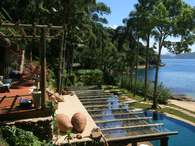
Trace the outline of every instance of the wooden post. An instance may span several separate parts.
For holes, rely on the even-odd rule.
[[[67,36],[67,31],[66,33],[67,29],[66,24],[64,27],[64,31],[63,34],[64,32],[64,37],[63,50],[62,64],[62,72],[64,76],[64,71],[66,67],[65,68],[66,63],[65,58],[66,60],[66,44],[67,46],[66,42],[67,44],[66,40]],[[65,82],[64,77],[63,75],[62,80],[61,82]],[[60,88],[63,89],[64,88],[63,85],[62,83]]]
[[[133,146],[137,146],[137,142],[133,142],[132,145]]]
[[[60,48],[60,52],[59,56],[60,54],[59,63],[59,69],[58,84],[57,89],[59,94],[62,94],[62,81],[63,67],[63,63],[64,63],[63,59],[63,55],[64,51],[63,53],[64,47],[64,33],[63,31],[61,38],[61,40],[60,45],[61,43]]]
[[[35,49],[35,45],[36,35],[36,26],[35,28],[36,24],[34,22],[33,24],[33,36],[32,43],[33,43],[32,47],[30,47],[29,59],[30,65],[31,70],[32,69],[32,65],[33,57],[32,50]]]
[[[41,49],[41,56],[40,54],[41,58],[41,77],[40,75],[41,79],[41,84],[40,82],[41,90],[41,107],[44,108],[45,108],[45,104],[46,90],[46,40],[45,36],[46,38],[45,33],[46,35],[45,30],[46,29],[42,28],[41,33],[41,37],[40,41],[41,45],[39,46],[41,46],[40,51]]]
[[[166,137],[163,137],[165,138],[160,139],[160,146],[168,146],[168,139],[170,138]]]
[[[22,72],[23,74],[24,69],[25,57],[25,49],[23,48],[20,48],[21,50],[20,54],[21,52],[20,56],[20,69],[19,69],[21,74]]]

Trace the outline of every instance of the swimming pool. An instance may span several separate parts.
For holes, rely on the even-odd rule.
[[[158,120],[156,120],[157,123],[162,122],[160,123],[164,123],[165,127],[170,130],[174,131],[178,131],[179,132],[178,135],[170,137],[169,142],[169,146],[195,146],[195,127],[191,125],[181,121],[168,117],[166,115],[158,113]],[[154,146],[160,146],[159,141],[154,141],[152,142]],[[152,113],[150,112],[145,112],[146,116],[152,116]]]
[[[124,113],[128,113],[132,109],[131,104],[123,104],[121,105],[123,99],[121,99],[117,96],[116,95],[112,95],[100,96],[98,100],[98,102],[93,98],[97,98],[97,94],[99,97],[99,94],[96,93],[85,96],[90,93],[84,92],[79,93],[81,102],[85,106],[92,117],[96,122],[96,123],[101,129],[126,126],[139,125],[138,121],[142,124],[146,122],[150,124],[160,123],[164,123],[164,126],[156,127],[158,128],[154,130],[169,132],[167,131],[179,131],[178,135],[174,136],[171,136],[169,140],[169,146],[195,146],[195,127],[175,119],[168,117],[163,114],[159,113],[157,113],[157,119],[159,119],[155,121],[150,119],[144,120],[125,121],[105,122],[104,123],[100,122],[99,123],[96,121],[106,120],[104,121],[110,120],[125,119],[139,117],[153,117],[152,112],[148,111],[144,112],[145,111],[137,111],[136,114],[125,114],[124,116]],[[149,128],[144,128],[144,131],[139,131],[141,130],[134,128],[133,130],[132,128],[129,130],[119,129],[112,131],[107,130],[107,132],[104,131],[104,135],[108,138],[110,137],[133,136],[131,135],[133,132],[133,135],[138,134],[138,135],[149,132],[150,134],[153,129]],[[158,141],[154,141],[151,143],[155,146],[160,146],[160,144],[159,139]],[[106,106],[102,108],[93,105],[100,104],[98,103],[105,104]]]

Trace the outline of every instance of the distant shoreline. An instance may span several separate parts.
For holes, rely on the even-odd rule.
[[[173,94],[171,98],[171,99],[175,100],[184,101],[195,102],[195,98],[194,100],[193,98],[188,96],[184,94]]]
[[[172,59],[185,60],[195,60],[195,58],[176,58],[172,57],[174,58],[160,58],[163,59]]]
[[[195,52],[190,52],[192,53],[186,53],[177,55],[173,55],[167,54],[161,56],[162,59],[195,59]]]

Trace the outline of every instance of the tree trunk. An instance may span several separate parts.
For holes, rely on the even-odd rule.
[[[63,64],[63,57],[64,43],[64,34],[63,32],[61,39],[60,45],[59,60],[59,66],[58,75],[58,79],[57,90],[60,95],[62,92],[62,87],[61,89],[62,85],[61,87],[62,82],[62,78],[63,70],[62,71],[63,67],[62,68]]]
[[[133,92],[133,71],[131,69],[130,74],[130,91]]]
[[[20,70],[19,68],[21,74],[22,72],[23,74],[25,60],[25,49],[21,49],[20,60]]]
[[[158,93],[157,89],[158,85],[158,78],[160,63],[161,58],[162,44],[162,36],[159,40],[159,49],[157,61],[156,66],[155,77],[154,86],[153,99],[153,103],[152,107],[153,109],[157,109],[157,103]]]
[[[146,54],[145,58],[146,56],[145,61],[146,59],[145,64],[145,74],[144,89],[144,98],[145,102],[147,98],[148,84],[148,75],[149,61],[149,54],[150,40],[150,35],[148,35],[147,38],[146,53]]]
[[[134,90],[134,97],[136,95],[137,91],[137,86],[136,88],[137,84],[137,78],[138,72],[139,58],[139,49],[137,44],[136,49],[136,61],[135,59],[136,64],[135,73],[135,77]],[[139,43],[139,39],[138,37],[138,41]]]
[[[101,45],[101,68],[103,71],[104,67],[104,57],[103,59],[104,55],[104,49],[103,40],[104,42],[103,37],[103,32],[102,32]]]

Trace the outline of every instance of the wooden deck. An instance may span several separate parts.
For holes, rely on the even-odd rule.
[[[49,111],[49,109],[43,109],[45,110],[39,109],[34,109],[34,107],[32,106],[25,108],[23,108],[19,107],[19,100],[20,102],[21,98],[32,99],[32,92],[34,87],[32,81],[27,81],[15,85],[15,83],[10,90],[10,92],[2,93],[0,93],[0,121],[3,123],[7,121],[12,121],[22,119],[34,118],[50,116],[51,115]]]
[[[2,114],[18,110],[20,110],[16,107],[19,105],[19,101],[21,97],[29,99],[32,99],[32,95],[33,87],[32,83],[26,83],[24,84],[14,85],[10,90],[10,92],[2,93],[0,93],[0,114]]]

